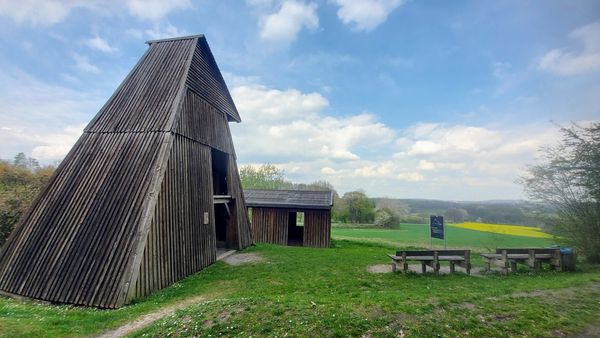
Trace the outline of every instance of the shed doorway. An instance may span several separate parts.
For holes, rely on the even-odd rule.
[[[215,231],[216,245],[217,249],[237,249],[237,233],[236,229],[237,221],[235,215],[231,213],[236,210],[235,205],[235,201],[230,194],[228,187],[227,177],[229,156],[227,153],[211,148],[212,177],[213,187],[213,196]]]
[[[287,244],[291,246],[303,246],[304,238],[304,225],[303,227],[304,213],[302,212],[289,212],[288,217],[288,237]]]

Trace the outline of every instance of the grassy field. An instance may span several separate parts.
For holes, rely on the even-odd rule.
[[[465,247],[474,249],[476,251],[489,251],[499,247],[518,247],[527,246],[546,247],[557,242],[552,238],[544,238],[510,235],[486,231],[478,231],[456,226],[446,226],[446,241],[448,247],[459,248]],[[358,228],[338,227],[334,226],[332,230],[332,235],[334,238],[377,243],[394,246],[405,246],[430,247],[429,226],[424,224],[402,224],[399,229],[384,229],[368,228],[362,227]],[[444,240],[434,239],[432,244],[438,248],[443,248],[444,244]]]
[[[96,310],[65,306],[52,306],[0,297],[0,335],[9,337],[22,336],[87,336],[121,325],[139,316],[193,296],[203,295],[205,299],[156,322],[132,336],[339,336],[379,336],[402,337],[460,336],[503,337],[516,336],[543,337],[581,331],[591,324],[600,324],[600,266],[580,265],[578,271],[573,273],[544,272],[531,274],[524,270],[509,276],[491,274],[478,277],[461,274],[436,276],[430,275],[371,274],[367,270],[368,265],[389,263],[386,254],[401,246],[412,246],[424,240],[415,224],[413,233],[405,228],[397,232],[343,229],[334,229],[334,236],[374,239],[372,243],[335,239],[330,249],[317,249],[259,244],[244,251],[262,256],[265,261],[238,266],[232,266],[219,262],[188,278],[120,310]],[[474,240],[485,242],[476,231],[457,228],[447,232],[453,235],[452,245],[463,246],[469,240],[457,238],[462,234]],[[512,237],[498,237],[501,243],[523,243]],[[541,239],[530,238],[529,245],[544,245]],[[414,235],[402,237],[402,233]]]

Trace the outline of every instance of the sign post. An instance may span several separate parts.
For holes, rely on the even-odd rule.
[[[432,239],[435,238],[439,239],[443,239],[445,244],[445,248],[447,248],[445,234],[445,230],[443,216],[432,216],[434,215],[430,216],[430,237],[431,249],[432,247]]]

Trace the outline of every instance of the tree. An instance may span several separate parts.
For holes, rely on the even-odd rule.
[[[591,262],[600,262],[600,123],[595,122],[586,127],[574,124],[567,128],[561,128],[562,140],[558,145],[543,148],[541,163],[528,167],[528,175],[520,179],[528,195],[534,200],[551,205],[556,211],[555,215],[545,219],[549,229],[582,254]]]
[[[22,215],[27,209],[31,202],[47,182],[54,171],[54,167],[40,167],[36,160],[31,158],[27,158],[24,154],[20,153],[15,158],[12,164],[7,161],[0,161],[0,246],[4,243],[7,238]]]
[[[363,191],[355,191],[353,192],[348,192],[343,195],[342,200],[344,201],[346,213],[347,217],[346,218],[348,222],[355,223],[371,223],[374,221],[375,213],[375,205],[373,201],[367,197]]]
[[[275,190],[279,189],[283,189],[286,184],[284,177],[284,171],[271,164],[263,164],[262,166],[256,167],[249,165],[242,166],[240,169],[240,178],[243,189],[271,189]]]
[[[467,219],[468,215],[468,212],[464,209],[460,208],[449,208],[445,213],[446,218],[448,218],[451,222],[455,223],[457,222],[461,222]]]
[[[379,208],[375,211],[375,215],[374,224],[378,226],[389,228],[397,227],[400,223],[399,217],[393,210],[383,207],[385,208]]]
[[[40,169],[40,166],[38,162],[35,158],[27,157],[23,152],[16,154],[13,160],[13,164],[18,167],[25,168],[32,170],[36,170]]]

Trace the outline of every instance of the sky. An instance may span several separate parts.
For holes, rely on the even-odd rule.
[[[0,158],[9,159],[21,151],[45,164],[57,163],[64,157],[90,121],[147,49],[146,40],[204,33],[243,120],[231,125],[239,165],[273,164],[282,169],[289,180],[307,183],[322,179],[331,182],[339,193],[362,189],[371,197],[421,198],[455,200],[493,200],[526,198],[521,186],[515,180],[540,158],[540,147],[556,143],[560,138],[559,127],[575,122],[583,124],[600,119],[600,1],[554,1],[291,0],[124,0],[120,1],[80,0],[0,0]]]

